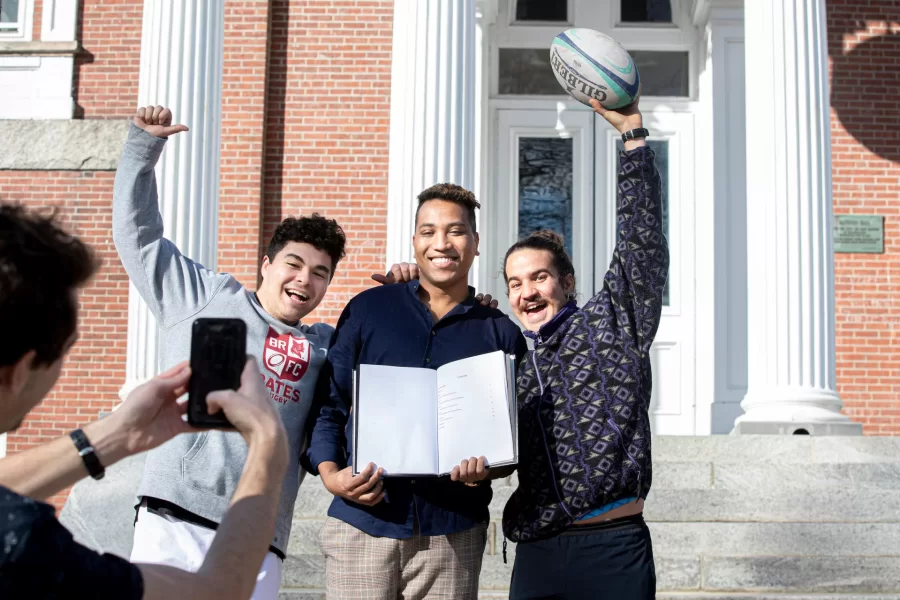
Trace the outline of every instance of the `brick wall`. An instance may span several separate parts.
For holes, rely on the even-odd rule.
[[[267,241],[276,225],[285,217],[318,212],[338,220],[348,236],[348,257],[340,264],[325,300],[308,319],[334,323],[348,300],[371,283],[370,274],[383,269],[386,236],[390,90],[393,1],[387,0],[368,1],[334,0],[328,2],[273,0],[268,103],[263,239]]]
[[[247,2],[226,2],[225,10],[222,125],[221,144],[218,254],[218,270],[229,273],[249,287],[256,289],[260,252],[261,222],[265,144],[267,61],[269,18],[269,0],[256,0]]]
[[[339,220],[348,234],[348,256],[341,264],[325,302],[309,319],[335,322],[346,300],[372,284],[368,275],[383,269],[386,217],[391,46],[393,1],[312,3],[258,0],[226,4],[218,267],[254,288],[262,249],[282,216],[319,212]],[[21,201],[32,207],[58,205],[63,222],[97,248],[104,262],[101,272],[83,293],[79,341],[65,365],[62,378],[52,394],[8,440],[7,449],[11,455],[60,435],[114,407],[125,376],[128,282],[111,241],[111,196],[114,172],[0,172],[0,187],[4,200]],[[75,81],[80,118],[123,118],[132,115],[136,103],[139,68],[142,1],[84,0],[79,21],[82,42],[88,53],[78,58]],[[66,496],[62,493],[53,500],[60,507]]]
[[[67,433],[71,429],[97,419],[98,412],[111,410],[118,399],[118,391],[124,381],[127,331],[127,277],[117,257],[111,237],[111,216],[109,200],[113,182],[113,173],[73,172],[0,172],[0,187],[4,201],[17,201],[34,208],[58,207],[61,221],[71,230],[94,247],[103,263],[99,272],[80,296],[80,338],[65,362],[61,378],[47,399],[32,412],[17,431],[7,436],[7,453],[13,454]],[[60,507],[64,495],[59,495],[53,500]]]
[[[900,115],[895,108],[900,88],[900,5],[892,0],[827,0],[829,51],[831,65],[834,214],[875,214],[884,216],[885,254],[835,254],[837,362],[837,384],[847,412],[855,421],[863,422],[865,434],[894,435],[900,434],[900,279],[900,204],[896,201],[900,188]]]
[[[34,5],[32,36],[32,40],[40,40],[42,31],[43,6],[45,2],[50,0],[35,0]]]
[[[143,12],[143,0],[81,0],[79,9],[78,35],[85,52],[76,56],[73,87],[76,106],[76,118],[112,118],[127,117],[133,114],[137,104]]]

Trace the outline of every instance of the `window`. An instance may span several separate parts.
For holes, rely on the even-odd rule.
[[[689,64],[689,52],[631,50],[630,53],[638,69],[643,87],[642,96],[686,97],[690,95]]]
[[[25,31],[25,16],[26,0],[0,0],[0,38],[19,38],[24,37]]]
[[[621,23],[672,23],[672,10],[670,0],[620,0]]]
[[[550,65],[550,49],[508,48],[500,48],[498,54],[498,92],[502,95],[559,95],[565,93],[556,78]],[[635,50],[630,52],[641,76],[643,88],[642,96],[688,97],[690,92],[689,79],[689,53],[674,51],[653,51]]]
[[[669,229],[669,140],[656,140],[648,139],[647,144],[655,152],[655,164],[660,174],[661,184],[661,199],[662,209],[663,231],[667,238],[670,238]],[[668,279],[664,290],[663,301],[663,306],[669,306],[670,302],[669,280]],[[624,145],[620,138],[616,142],[616,148],[617,152],[624,150]],[[618,155],[614,159],[618,162]]]
[[[569,0],[517,0],[515,3],[515,21],[520,22],[536,21],[539,22],[568,22],[569,4]]]
[[[573,257],[573,140],[569,138],[533,137],[520,137],[519,141],[518,164],[519,191],[518,208],[519,217],[518,234],[520,238],[538,230],[549,229],[563,236],[567,253]]]
[[[550,64],[550,49],[500,48],[499,53],[499,93],[517,95],[553,95],[565,93],[556,79]]]

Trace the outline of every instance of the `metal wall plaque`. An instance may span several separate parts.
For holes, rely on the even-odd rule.
[[[884,253],[884,217],[879,215],[834,215],[834,252],[839,253]]]

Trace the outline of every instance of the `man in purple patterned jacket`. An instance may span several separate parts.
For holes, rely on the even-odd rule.
[[[512,310],[536,344],[521,364],[518,376],[519,432],[520,439],[519,486],[504,509],[503,535],[518,543],[509,598],[650,600],[655,597],[656,579],[650,535],[642,516],[643,504],[651,485],[651,462],[649,409],[652,382],[650,349],[659,324],[669,263],[668,247],[663,230],[659,177],[637,102],[617,111],[606,110],[592,100],[593,109],[621,133],[626,147],[619,157],[616,248],[601,290],[582,307],[576,306],[574,268],[559,236],[551,232],[537,232],[510,247],[503,268]]]

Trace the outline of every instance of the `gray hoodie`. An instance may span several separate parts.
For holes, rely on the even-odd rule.
[[[286,426],[290,444],[290,461],[281,496],[273,546],[285,553],[291,527],[293,507],[304,474],[298,462],[305,437],[306,421],[333,329],[325,324],[289,326],[268,315],[254,295],[230,275],[213,273],[186,257],[163,234],[154,169],[167,141],[149,134],[132,124],[116,173],[113,206],[113,234],[117,251],[132,282],[155,316],[160,330],[160,353],[163,369],[189,358],[192,322],[198,317],[238,317],[247,322],[247,352],[257,358],[266,386]],[[238,483],[247,455],[247,446],[239,433],[211,431],[179,436],[149,453],[137,494],[167,500],[201,517],[220,523]]]

